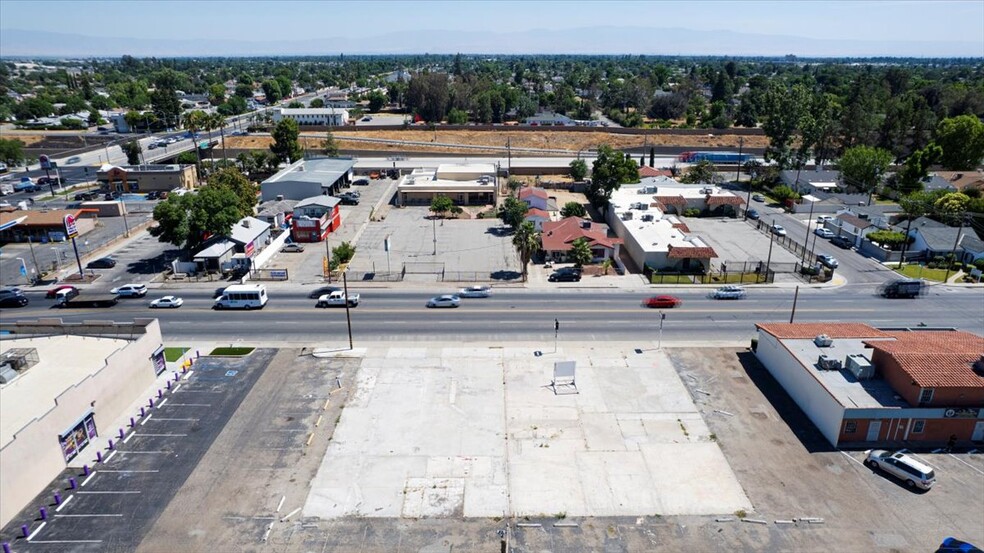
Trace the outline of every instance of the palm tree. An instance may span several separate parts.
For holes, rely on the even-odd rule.
[[[200,150],[197,142],[194,137],[198,131],[202,129],[204,125],[204,119],[207,117],[205,113],[199,110],[195,110],[184,114],[183,122],[186,129],[193,134],[194,148],[197,156],[199,169],[201,166],[201,161]]]
[[[572,244],[572,246],[568,256],[574,262],[576,267],[581,267],[591,262],[592,254],[590,247],[586,239],[582,238],[577,238]]]
[[[540,238],[532,222],[526,221],[521,224],[516,230],[512,240],[512,243],[516,248],[520,256],[522,267],[522,276],[524,283],[527,279],[528,273],[528,265],[532,257],[540,248]]]
[[[226,150],[224,138],[224,127],[226,123],[225,116],[217,112],[208,116],[211,123],[211,130],[219,130],[221,138],[223,156],[223,160],[226,159]]]

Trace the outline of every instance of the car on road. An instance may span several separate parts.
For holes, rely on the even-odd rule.
[[[92,201],[98,199],[98,194],[93,192],[85,192],[81,193],[75,194],[74,199],[76,201]]]
[[[885,450],[876,449],[867,451],[865,464],[873,469],[881,470],[900,479],[910,488],[917,487],[924,490],[930,490],[936,479],[934,470],[912,456],[902,452],[893,453]]]
[[[45,186],[52,185],[56,185],[60,186],[62,183],[62,178],[55,176],[51,177],[39,177],[36,184]]]
[[[760,215],[758,211],[754,209],[749,209],[746,213],[747,218],[754,220],[758,220],[760,217]]]
[[[69,285],[61,285],[47,291],[45,297],[48,299],[53,299],[58,297],[59,293],[70,293],[74,292],[76,294],[80,291],[77,287]]]
[[[831,244],[838,247],[845,249],[851,249],[854,245],[852,241],[848,238],[843,236],[836,236],[831,239]]]
[[[360,304],[360,294],[356,293],[347,294],[342,290],[337,290],[328,294],[320,296],[315,307],[341,307],[345,306],[356,307]]]
[[[288,253],[295,252],[299,253],[304,251],[304,247],[302,245],[294,243],[290,243],[284,245],[281,249],[281,253]]]
[[[683,302],[677,297],[666,295],[659,295],[650,297],[643,301],[643,306],[649,308],[672,308],[680,306]]]
[[[343,193],[338,196],[339,200],[342,205],[359,205],[360,199],[359,197],[347,193]]]
[[[712,299],[743,299],[746,295],[746,291],[742,286],[736,285],[727,285],[722,286],[710,293],[709,297]]]
[[[104,257],[89,262],[86,267],[90,269],[107,269],[115,267],[117,263],[117,261],[111,257]]]
[[[183,299],[175,296],[164,296],[150,302],[149,307],[152,308],[179,308],[183,303]]]
[[[487,298],[491,296],[492,290],[490,286],[484,285],[477,285],[460,289],[457,295],[464,298]]]
[[[826,239],[832,238],[836,235],[832,231],[826,228],[820,227],[822,228],[817,228],[814,232],[816,235]]]
[[[140,284],[127,284],[113,289],[109,292],[122,297],[144,297],[147,293],[147,289],[146,285]]]
[[[770,231],[774,234],[775,234],[779,236],[787,236],[787,232],[782,225],[772,225]]]
[[[367,186],[371,183],[370,182],[368,178],[356,178],[352,183],[353,185],[360,186]]]
[[[431,308],[457,308],[460,304],[460,298],[456,295],[447,294],[431,298],[426,304],[426,307]]]
[[[39,189],[38,185],[29,177],[22,177],[19,182],[13,185],[14,192],[34,192]]]
[[[765,198],[761,195],[759,194],[755,194],[752,196],[752,200],[759,202],[764,202]]]
[[[330,294],[334,292],[342,290],[340,287],[330,286],[323,286],[325,287],[320,287],[312,291],[308,296],[309,298],[316,299],[322,296]]]
[[[824,254],[818,254],[817,257],[817,261],[823,265],[829,268],[834,269],[838,267],[839,263],[837,259],[830,255]]]
[[[26,296],[22,295],[9,295],[0,297],[0,307],[23,307],[29,304],[29,300]]]
[[[79,162],[81,157],[77,156],[72,156],[66,160],[66,164],[74,164]]]

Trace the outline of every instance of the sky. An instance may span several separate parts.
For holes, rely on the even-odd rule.
[[[112,32],[114,36],[162,39],[191,39],[288,40],[300,38],[353,37],[384,34],[404,28],[510,32],[537,29],[570,29],[603,25],[624,26],[671,27],[699,30],[732,30],[752,33],[825,39],[969,41],[979,43],[984,57],[984,1],[820,1],[798,0],[772,2],[712,1],[497,1],[461,0],[453,2],[399,1],[318,2],[314,1],[91,1],[1,0],[0,5],[0,28],[96,35]]]

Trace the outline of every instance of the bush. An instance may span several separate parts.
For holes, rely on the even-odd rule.
[[[689,208],[685,210],[684,211],[682,215],[686,217],[698,217],[700,214],[700,210],[696,208]]]
[[[973,262],[974,267],[983,271],[984,271],[984,258],[980,258],[982,259],[978,259]]]
[[[337,247],[332,249],[332,259],[337,261],[342,264],[347,263],[353,258],[357,249],[348,242],[343,242]]]

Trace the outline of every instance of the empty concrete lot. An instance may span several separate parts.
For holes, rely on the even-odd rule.
[[[504,233],[501,221],[497,219],[433,219],[427,207],[388,208],[384,220],[369,223],[357,244],[357,252],[350,269],[357,271],[400,272],[406,263],[428,271],[428,266],[440,267],[449,272],[472,272],[489,274],[501,271],[519,272],[520,266],[517,253],[511,243],[511,235]],[[388,256],[383,243],[389,238],[390,249]]]
[[[715,265],[731,262],[751,262],[760,261],[764,263],[769,259],[770,240],[768,235],[763,234],[740,218],[704,218],[688,217],[683,220],[691,231],[707,241],[715,250],[717,257],[714,261]],[[775,243],[772,248],[771,263],[790,263],[799,261],[799,258]]]
[[[458,348],[392,347],[367,356],[304,508],[304,515],[323,518],[362,517],[472,517],[535,516],[547,513],[583,517],[658,514],[667,515],[729,513],[751,506],[666,356],[659,352],[636,353],[619,349],[565,348],[559,354],[537,357],[531,348]],[[553,361],[574,359],[578,364],[575,388],[550,389]]]

